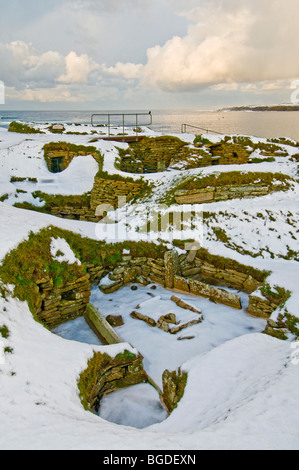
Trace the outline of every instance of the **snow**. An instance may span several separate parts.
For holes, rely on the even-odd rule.
[[[130,426],[139,429],[143,429],[159,422],[164,421],[167,417],[167,413],[160,401],[158,393],[150,384],[140,384],[130,389],[124,389],[116,391],[116,392],[105,397],[101,401],[101,406],[99,414],[100,417],[116,424]]]
[[[208,351],[224,342],[245,334],[249,332],[262,332],[266,324],[265,320],[252,318],[245,313],[248,303],[248,298],[247,294],[242,294],[243,311],[236,310],[226,306],[213,303],[206,299],[187,294],[175,293],[175,295],[187,303],[192,305],[202,312],[203,322],[184,329],[174,335],[163,331],[157,327],[153,328],[144,322],[131,318],[130,313],[138,307],[137,311],[144,315],[148,315],[157,321],[160,316],[170,313],[174,313],[178,321],[184,324],[202,316],[177,306],[171,299],[173,292],[155,284],[153,290],[151,285],[146,287],[138,286],[137,290],[132,291],[129,285],[114,293],[105,295],[96,286],[92,290],[91,301],[103,315],[123,315],[124,325],[115,329],[119,336],[137,348],[144,357],[145,368],[158,386],[162,387],[162,374],[165,369],[175,370],[188,360],[193,357]],[[194,336],[194,339],[178,341],[179,337]],[[235,289],[229,291],[235,293]]]
[[[246,315],[247,295],[241,292],[243,309],[239,311],[185,294],[176,294],[202,311],[203,322],[171,335],[132,318],[129,313],[139,305],[141,313],[157,316],[172,312],[181,321],[193,319],[199,314],[180,309],[170,298],[173,293],[159,286],[154,289],[139,286],[135,292],[129,286],[106,296],[97,287],[93,287],[91,300],[103,315],[122,314],[125,324],[116,330],[126,343],[103,346],[82,318],[60,326],[51,332],[35,321],[26,304],[9,295],[0,298],[0,327],[6,325],[9,331],[8,339],[0,337],[0,386],[0,449],[102,450],[159,449],[182,451],[188,449],[240,449],[299,450],[299,385],[298,362],[294,360],[293,340],[283,341],[262,334],[266,321]],[[33,201],[32,193],[37,190],[55,194],[81,194],[90,190],[97,167],[92,157],[77,157],[65,172],[55,175],[49,173],[42,156],[42,147],[46,142],[63,140],[87,145],[91,136],[91,128],[82,125],[81,131],[87,130],[88,135],[18,135],[0,129],[0,195],[8,194],[8,199],[0,204],[0,260],[30,234],[52,225],[66,229],[94,239],[105,239],[115,243],[115,227],[124,238],[129,234],[137,239],[144,239],[148,236],[141,229],[146,219],[146,208],[130,204],[116,212],[117,224],[105,225],[56,218],[49,215],[11,207],[18,200]],[[298,285],[299,271],[298,262],[286,258],[286,247],[298,251],[298,183],[290,191],[248,200],[227,201],[193,208],[200,213],[203,209],[214,214],[214,220],[204,224],[204,246],[212,253],[233,259],[243,264],[270,271],[269,284],[286,288],[292,292],[284,307],[298,316],[299,292]],[[143,354],[145,370],[160,386],[163,370],[180,368],[189,373],[185,393],[177,409],[167,419],[154,390],[146,384],[113,394],[104,399],[99,416],[83,410],[76,381],[95,351],[107,352],[112,357],[125,350]],[[186,175],[209,174],[215,171],[215,167],[185,172],[174,170],[165,173],[143,176],[155,185],[153,195],[144,203],[151,208],[175,181]],[[271,163],[244,165],[243,171],[282,172],[296,178],[298,164],[282,157]],[[104,154],[104,168],[115,173],[114,161],[117,156],[116,148],[125,144],[99,141],[93,144]],[[52,238],[52,256],[61,261],[78,262],[65,241]],[[213,236],[213,224],[223,227],[231,239],[227,247]],[[178,239],[180,232],[168,230],[152,234],[152,241]],[[11,176],[37,178],[37,183],[27,181],[11,183]],[[199,225],[186,233],[196,240],[202,236]],[[185,133],[181,138],[192,144],[194,136]],[[232,166],[217,167],[217,171],[233,171]],[[297,152],[296,148],[285,146],[290,156]],[[180,336],[192,336],[192,339],[177,341]],[[208,135],[215,143],[219,137]],[[3,353],[2,348],[10,348],[10,352]],[[149,130],[147,135],[158,135]],[[199,214],[195,222],[200,223]]]
[[[58,237],[59,238],[53,238],[51,239],[50,250],[53,260],[55,260],[61,263],[63,262],[67,262],[69,264],[73,264],[78,263],[76,264],[82,265],[81,264],[80,260],[76,258],[72,250],[66,240],[62,239]],[[58,253],[62,253],[60,254],[58,256]]]

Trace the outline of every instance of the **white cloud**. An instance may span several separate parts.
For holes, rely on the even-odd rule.
[[[99,69],[99,65],[94,62],[94,61],[85,54],[79,56],[75,52],[71,51],[65,58],[66,72],[56,79],[61,83],[74,83],[83,84],[87,83],[88,78],[90,74],[94,71]]]
[[[147,54],[148,59],[143,71],[143,80],[164,90],[171,91],[190,91],[214,84],[252,82],[283,79],[299,75],[299,65],[296,59],[299,39],[299,31],[297,23],[298,5],[297,0],[274,0],[270,4],[269,0],[254,0],[250,2],[243,0],[209,0],[209,2],[203,0],[201,6],[181,12],[192,22],[187,35],[183,37],[175,36],[164,44],[148,49]]]
[[[143,67],[141,64],[127,63],[118,62],[112,67],[106,67],[104,64],[102,67],[103,72],[112,75],[110,76],[122,77],[129,80],[132,79],[136,79],[140,78]]]
[[[113,99],[126,97],[128,104],[135,103],[138,95],[141,104],[147,98],[151,104],[155,97],[168,97],[170,103],[176,100],[182,104],[203,89],[206,96],[225,96],[256,95],[273,96],[288,88],[289,81],[299,78],[299,63],[297,59],[297,45],[299,41],[298,14],[298,0],[184,0],[154,0],[146,3],[142,0],[61,0],[50,12],[11,34],[7,43],[0,43],[1,80],[5,83],[9,96],[21,100],[48,102],[64,102],[89,100],[92,93],[96,93],[100,100],[108,96]],[[55,28],[54,35],[48,34]],[[188,96],[180,92],[190,92]]]

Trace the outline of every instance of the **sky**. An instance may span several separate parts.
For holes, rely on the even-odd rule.
[[[124,109],[217,109],[228,106],[289,103],[299,87],[299,67],[298,54],[299,32],[298,24],[299,0],[85,0],[0,0],[0,82],[4,84],[5,104],[0,105],[0,109],[71,109],[75,110]]]

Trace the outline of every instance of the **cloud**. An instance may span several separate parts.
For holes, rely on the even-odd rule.
[[[65,58],[66,72],[57,78],[57,82],[64,83],[74,83],[83,84],[87,83],[89,77],[91,73],[99,69],[99,65],[90,58],[85,54],[79,55],[72,51]]]
[[[58,83],[65,84],[86,84],[94,71],[99,70],[100,66],[86,54],[79,55],[73,51],[64,56],[57,51],[49,51],[39,54],[37,53],[32,44],[21,41],[14,41],[7,44],[0,43],[0,53],[1,69],[5,72],[2,77],[7,86],[24,87],[42,88],[47,87],[54,86]]]
[[[106,67],[104,64],[102,67],[102,71],[107,74],[112,76],[121,77],[122,77],[129,80],[133,79],[137,79],[140,78],[142,69],[143,69],[143,65],[141,64],[127,63],[118,62],[114,65],[116,66]]]
[[[178,92],[199,90],[212,84],[229,83],[256,82],[260,81],[284,79],[299,75],[299,65],[296,59],[299,39],[299,30],[297,24],[298,5],[297,0],[274,0],[270,2],[266,0],[254,0],[250,2],[243,0],[211,0],[203,1],[199,7],[183,10],[180,14],[188,18],[191,24],[185,37],[175,36],[162,45],[158,45],[147,50],[147,62],[142,72],[142,80],[163,90]]]

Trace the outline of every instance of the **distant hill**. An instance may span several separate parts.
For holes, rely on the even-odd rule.
[[[255,112],[280,111],[299,111],[299,105],[287,104],[283,104],[281,105],[261,106],[246,106],[234,107],[224,108],[220,110],[222,111],[251,111]]]

